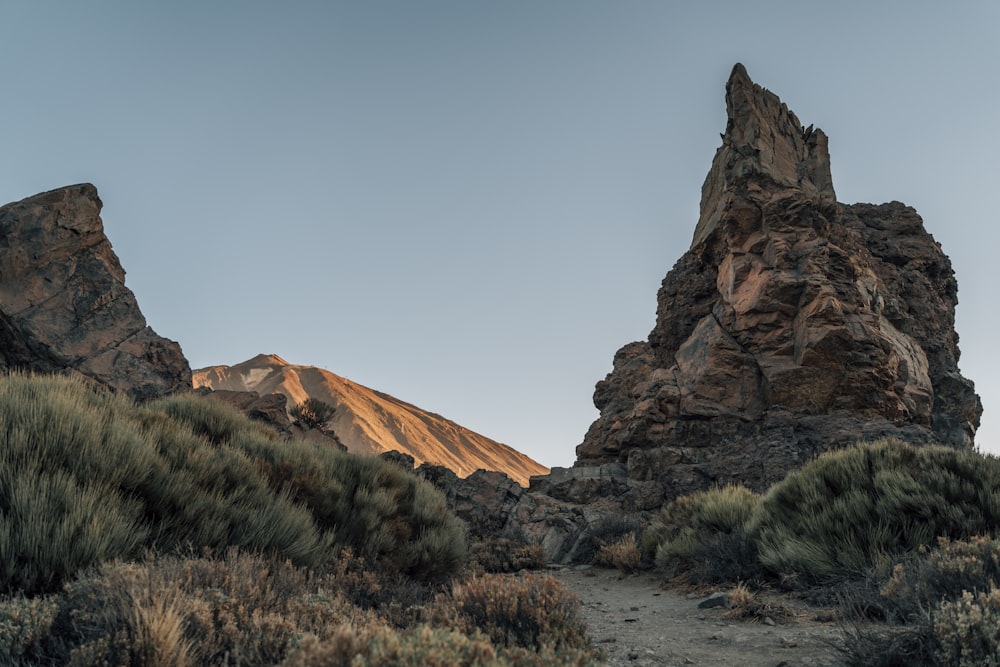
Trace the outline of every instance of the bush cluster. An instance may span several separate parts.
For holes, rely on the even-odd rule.
[[[522,536],[512,537],[490,537],[480,540],[471,541],[469,545],[469,566],[471,570],[489,573],[512,573],[524,570],[535,570],[543,568],[547,561],[544,549],[540,544],[532,543]]]
[[[0,663],[7,665],[167,665],[178,667],[205,665],[287,665],[292,666],[389,665],[589,665],[597,662],[584,637],[571,596],[549,580],[526,580],[498,576],[470,581],[471,589],[456,584],[453,594],[427,592],[419,604],[431,607],[402,623],[383,607],[370,605],[371,582],[361,581],[349,554],[331,570],[320,573],[269,557],[232,550],[220,557],[164,557],[140,563],[109,563],[74,579],[59,593],[30,599],[15,595],[0,602]],[[535,601],[538,606],[505,614],[491,605],[480,629],[469,624],[470,599]]]
[[[79,570],[116,558],[131,559],[150,548],[166,553],[189,548],[224,550],[231,546],[278,555],[298,565],[320,567],[333,561],[344,546],[386,570],[426,579],[443,579],[455,572],[465,558],[464,532],[437,489],[394,466],[375,458],[355,456],[316,444],[277,441],[274,433],[218,401],[193,395],[172,396],[139,407],[120,395],[97,392],[70,378],[12,375],[0,379],[0,435],[6,444],[0,462],[0,589],[30,593],[53,591]]]
[[[858,629],[846,644],[846,654],[851,665],[924,665],[932,667],[986,665],[1000,665],[1000,542],[984,535],[964,540],[939,539],[937,547],[904,556],[881,579],[881,596],[889,625],[882,627]]]
[[[865,572],[897,555],[931,544],[939,537],[962,538],[994,531],[1000,524],[1000,460],[970,451],[938,446],[914,447],[897,440],[885,440],[826,453],[774,485],[763,497],[755,529],[761,563],[774,573],[817,581],[837,575],[862,576]]]
[[[1000,460],[971,451],[938,446],[916,447],[890,439],[827,452],[772,486],[762,497],[735,485],[679,497],[664,507],[656,524],[644,535],[644,549],[655,550],[657,564],[702,583],[756,579],[766,573],[787,583],[812,584],[847,578],[862,579],[874,568],[934,542],[939,537],[959,539],[1000,529]]]
[[[551,649],[558,652],[569,652],[587,649],[589,644],[585,626],[579,618],[580,602],[576,595],[565,590],[554,578],[527,573],[518,577],[489,574],[475,576],[454,585],[450,594],[441,594],[428,614],[436,623],[456,627],[468,634],[481,630],[495,645],[509,647],[522,647],[536,650]]]
[[[735,484],[676,498],[662,509],[656,523],[644,536],[644,549],[655,553],[655,563],[676,575],[683,575],[696,583],[713,583],[757,579],[761,571],[752,534],[753,526],[759,512],[760,496],[747,488]]]

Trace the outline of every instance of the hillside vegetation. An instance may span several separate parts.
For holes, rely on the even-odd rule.
[[[140,404],[69,378],[10,375],[0,379],[0,588],[0,664],[146,665],[277,664],[340,665],[363,659],[363,664],[587,664],[593,660],[577,614],[579,601],[545,578],[486,576],[467,580],[465,530],[434,487],[391,463],[302,442],[279,441],[274,433],[220,402],[188,394]]]
[[[1000,543],[988,536],[1000,534],[1000,459],[968,450],[938,446],[914,447],[897,440],[884,440],[827,452],[760,494],[733,485],[678,498],[664,507],[657,522],[642,536],[646,554],[671,573],[698,583],[740,583],[808,590],[811,597],[836,600],[843,613],[885,623],[882,628],[851,633],[844,649],[850,665],[965,665],[1000,665]]]

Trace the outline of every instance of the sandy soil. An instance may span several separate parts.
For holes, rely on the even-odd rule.
[[[651,574],[623,575],[617,571],[598,568],[579,569],[565,568],[550,573],[581,598],[583,616],[598,647],[604,651],[610,666],[638,666],[737,665],[744,667],[840,666],[844,664],[836,647],[842,635],[836,621],[827,620],[829,613],[780,596],[757,597],[774,606],[776,613],[782,608],[790,612],[786,619],[756,618],[747,622],[727,617],[727,608],[698,608],[707,596],[662,588],[661,579]]]

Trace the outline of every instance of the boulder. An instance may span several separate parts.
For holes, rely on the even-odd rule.
[[[102,204],[96,189],[90,183],[57,189],[0,207],[0,369],[18,369],[43,373],[58,372],[79,375],[140,400],[191,389],[191,370],[177,343],[158,336],[146,323],[133,294],[124,284],[125,274],[103,230],[100,214]]]

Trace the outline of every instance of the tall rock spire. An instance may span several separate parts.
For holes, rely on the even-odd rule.
[[[826,208],[835,204],[836,199],[831,176],[827,137],[821,130],[803,127],[796,116],[777,96],[753,82],[742,64],[736,63],[726,86],[726,100],[728,119],[722,145],[717,151],[711,168],[702,187],[701,211],[692,246],[705,242],[715,229],[727,210],[740,195],[747,196],[748,183],[758,183],[769,190],[787,188],[797,190],[801,196],[813,199],[818,207]]]
[[[727,127],[702,190],[701,212],[691,247],[667,275],[658,294],[657,322],[647,341],[628,344],[615,355],[613,371],[595,387],[594,402],[601,413],[577,449],[579,476],[594,465],[632,495],[629,504],[649,509],[677,495],[733,480],[761,490],[824,449],[860,440],[894,435],[915,444],[941,443],[959,447],[971,447],[982,409],[971,382],[960,375],[954,317],[958,287],[949,261],[913,209],[899,203],[842,205],[835,201],[826,136],[819,130],[804,128],[777,96],[752,82],[741,64],[735,65],[726,87]]]

